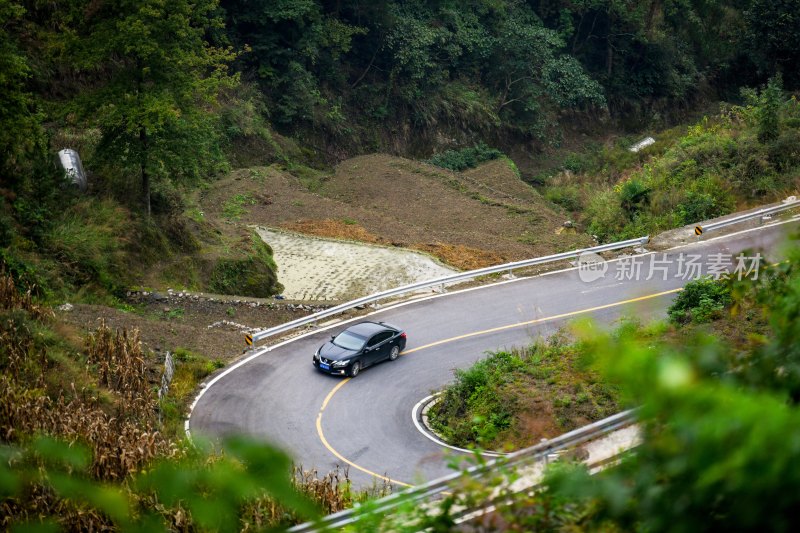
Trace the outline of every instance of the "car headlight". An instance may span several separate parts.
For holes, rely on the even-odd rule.
[[[343,360],[334,362],[332,366],[337,367],[343,367],[348,365],[350,361],[349,359],[347,360]]]

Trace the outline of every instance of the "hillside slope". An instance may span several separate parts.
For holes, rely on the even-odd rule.
[[[213,184],[199,203],[205,216],[225,217],[230,214],[232,203],[239,202],[244,207],[236,217],[238,223],[278,227],[309,234],[400,246],[425,251],[458,268],[472,268],[589,245],[589,236],[561,232],[561,226],[566,218],[558,213],[532,188],[520,180],[514,169],[504,160],[493,161],[464,173],[456,173],[423,163],[382,154],[374,154],[349,159],[336,166],[331,174],[310,175],[297,172],[292,173],[276,165],[235,171],[228,177]]]

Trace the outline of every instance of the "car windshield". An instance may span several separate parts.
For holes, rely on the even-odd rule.
[[[343,348],[351,350],[360,350],[363,346],[366,340],[365,339],[347,331],[344,331],[333,339],[333,343]]]

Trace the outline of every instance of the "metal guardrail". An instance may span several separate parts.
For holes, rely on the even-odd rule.
[[[795,208],[800,208],[800,201],[790,197],[781,204],[773,207],[765,208],[749,213],[741,215],[725,220],[709,224],[696,226],[696,234],[701,234],[707,231],[711,231],[763,216],[772,214]]]
[[[536,445],[513,453],[503,458],[494,459],[460,472],[457,472],[415,487],[395,493],[371,503],[368,508],[368,515],[385,514],[411,502],[417,504],[432,500],[451,489],[453,482],[463,478],[479,478],[493,471],[498,464],[517,467],[536,462],[546,460],[548,455],[558,451],[566,450],[633,424],[636,420],[635,410],[629,410],[577,429],[550,440],[542,442]],[[329,515],[319,520],[298,525],[287,531],[294,533],[303,533],[340,528],[357,522],[361,514],[359,506]]]
[[[419,290],[466,281],[482,276],[502,272],[510,272],[517,269],[574,258],[584,253],[591,252],[595,253],[616,250],[638,245],[643,245],[650,241],[648,236],[582,249],[575,250],[547,256],[503,264],[465,272],[407,285],[359,298],[287,323],[260,331],[252,335],[252,342],[255,343],[274,335],[284,333],[298,327],[316,322],[321,319],[358,307]]]

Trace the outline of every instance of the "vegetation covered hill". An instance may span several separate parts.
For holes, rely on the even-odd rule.
[[[798,174],[798,104],[784,94],[798,89],[798,3],[791,0],[499,1],[143,0],[0,0],[0,396],[0,504],[2,523],[73,529],[106,528],[237,529],[283,524],[314,513],[309,498],[330,512],[358,499],[336,475],[296,486],[287,459],[270,448],[234,439],[221,457],[190,446],[179,438],[181,414],[198,381],[219,364],[176,344],[178,335],[192,337],[199,351],[206,337],[191,334],[198,309],[126,302],[130,287],[192,289],[265,296],[280,292],[280,267],[246,224],[273,224],[298,231],[422,249],[464,269],[529,256],[662,229],[794,192]],[[702,516],[702,508],[670,507],[648,488],[660,482],[665,494],[680,496],[687,479],[711,480],[703,502],[715,507],[710,520],[733,527],[750,523],[729,500],[768,495],[776,513],[785,511],[775,487],[798,493],[777,472],[750,494],[746,477],[729,486],[702,468],[706,454],[731,446],[696,428],[722,424],[731,439],[755,439],[726,461],[763,473],[770,458],[796,463],[792,440],[779,437],[796,425],[796,272],[787,271],[765,291],[748,295],[770,310],[771,329],[737,352],[749,363],[744,369],[704,344],[669,351],[670,376],[697,375],[697,395],[680,395],[663,382],[662,369],[646,365],[641,374],[657,384],[646,391],[629,378],[625,386],[654,407],[638,476],[594,488],[591,509],[609,510],[614,528],[641,523],[656,529],[670,519]],[[180,348],[175,385],[164,399],[156,399],[161,361],[139,339],[164,348]],[[88,171],[89,191],[75,190],[54,157],[64,146],[78,150]],[[741,407],[740,426],[749,430],[765,419],[769,457],[753,452],[759,432],[736,433],[721,421],[729,406]],[[618,351],[632,368],[652,338],[604,340],[598,350]],[[668,451],[688,447],[680,428],[702,436],[698,455],[676,466]],[[149,328],[141,335],[86,325],[99,315]],[[627,133],[645,128],[658,132],[656,145],[633,155]],[[721,99],[734,101],[697,125],[672,126]],[[67,300],[81,304],[70,325],[53,316],[52,307]],[[262,325],[296,313],[285,308],[273,314],[253,310],[246,317]],[[677,433],[660,432],[674,404],[679,414]],[[578,222],[578,231],[556,233],[568,216]],[[503,152],[526,160],[521,175]],[[715,314],[719,305],[712,306],[683,316]],[[602,519],[580,506],[581,520]],[[223,304],[224,319],[239,312]],[[117,307],[99,313],[97,303]],[[92,330],[87,340],[75,328]],[[600,416],[597,410],[572,418]]]
[[[143,282],[140,271],[165,272],[164,283],[179,282],[205,289],[270,294],[280,290],[268,249],[222,228],[192,228],[199,219],[185,216],[196,190],[237,165],[272,164],[326,168],[350,156],[378,150],[416,157],[445,156],[449,149],[469,148],[485,141],[510,153],[536,153],[558,145],[564,131],[594,131],[631,124],[664,125],[705,102],[737,93],[740,85],[757,85],[782,71],[784,88],[796,89],[796,37],[791,27],[797,16],[790,3],[748,2],[471,2],[312,2],[295,0],[142,2],[67,0],[48,5],[5,0],[0,5],[4,25],[0,31],[0,62],[3,66],[0,145],[3,198],[0,224],[6,267],[48,294],[83,291],[119,295],[123,286]],[[622,192],[632,195],[619,210],[605,192],[607,212],[586,203],[590,228],[602,239],[648,227],[647,221],[634,220],[641,199],[640,178]],[[64,190],[53,153],[64,146],[78,149],[90,173],[88,198]],[[658,224],[675,222],[662,211],[707,212],[729,205],[699,186],[685,202],[653,204]],[[511,244],[523,232],[533,252],[543,231],[528,231],[529,219],[513,237],[506,227],[498,230],[509,238],[495,257],[522,254],[526,243]],[[459,183],[487,204],[519,204],[513,197],[498,201],[490,192],[496,185]],[[626,230],[610,218],[619,214],[632,219]],[[471,238],[449,244],[475,247],[480,231]],[[407,234],[398,239],[424,244],[421,235]],[[573,191],[550,195],[569,204]]]

